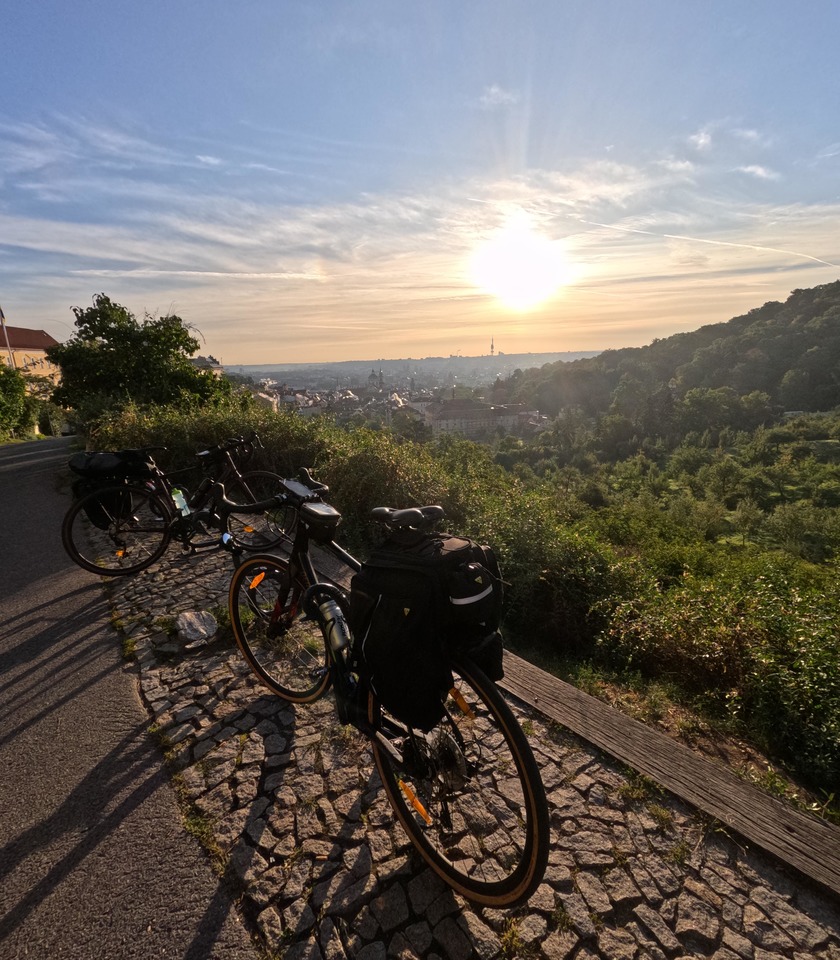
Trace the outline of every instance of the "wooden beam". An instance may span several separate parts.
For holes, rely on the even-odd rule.
[[[511,653],[505,652],[505,677],[500,686],[545,716],[563,725],[588,742],[641,773],[700,810],[712,816],[743,837],[836,894],[840,894],[840,828],[788,806],[739,778],[727,768],[708,760],[667,736],[631,718]]]

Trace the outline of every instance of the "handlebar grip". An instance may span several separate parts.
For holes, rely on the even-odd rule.
[[[329,487],[313,478],[309,468],[301,467],[298,474],[301,481],[311,490],[316,493],[324,494],[329,492]]]
[[[221,482],[213,485],[213,495],[221,516],[225,518],[232,514],[239,514],[252,515],[259,514],[278,506],[285,502],[286,498],[284,494],[277,494],[266,500],[247,504],[238,504],[226,498],[224,486]]]

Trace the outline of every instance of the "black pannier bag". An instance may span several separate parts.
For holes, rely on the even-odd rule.
[[[502,640],[498,629],[501,610],[502,586],[497,562],[490,548],[480,546],[466,538],[442,534],[398,533],[375,550],[351,582],[351,624],[357,639],[361,669],[366,671],[373,690],[386,709],[405,724],[427,731],[436,725],[444,715],[442,699],[452,684],[450,660],[453,653],[467,653],[494,681],[502,678]]]
[[[137,480],[148,479],[152,474],[152,467],[147,458],[135,451],[113,452],[80,452],[72,456],[67,464],[78,477],[71,485],[74,499],[79,499],[97,490],[123,482],[128,479]],[[127,489],[123,492],[114,492],[92,501],[85,506],[85,512],[89,520],[100,529],[107,529],[113,518],[126,516],[131,510],[131,492]]]

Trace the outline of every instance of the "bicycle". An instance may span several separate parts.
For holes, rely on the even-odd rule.
[[[233,574],[229,590],[229,615],[236,643],[257,677],[275,694],[295,704],[313,703],[333,687],[339,722],[355,726],[370,742],[374,761],[388,799],[409,838],[425,862],[453,889],[473,903],[491,907],[510,907],[527,900],[542,880],[548,859],[550,817],[538,767],[526,737],[500,691],[468,657],[452,657],[453,686],[444,700],[445,716],[429,734],[410,729],[385,710],[366,681],[356,641],[348,624],[349,598],[342,588],[318,577],[310,551],[310,542],[325,548],[350,572],[360,571],[362,564],[334,541],[341,514],[321,498],[329,489],[304,473],[302,482],[284,479],[280,500],[296,511],[298,520],[287,558],[258,553],[244,559]],[[439,505],[408,509],[376,508],[371,516],[391,529],[433,530],[444,514]]]
[[[192,496],[178,479],[193,468],[165,473],[155,462],[152,455],[166,448],[146,447],[97,456],[106,460],[104,468],[110,479],[94,467],[83,482],[93,487],[72,504],[62,522],[62,543],[69,556],[83,569],[106,576],[128,576],[146,569],[165,553],[173,539],[179,541],[186,555],[222,546],[219,533],[228,534],[227,546],[236,550],[272,549],[289,536],[295,522],[294,512],[277,504],[247,521],[219,510],[226,493],[239,505],[263,501],[281,489],[282,478],[268,471],[240,472],[239,465],[250,457],[259,439],[255,436],[233,438],[196,454],[204,476]]]

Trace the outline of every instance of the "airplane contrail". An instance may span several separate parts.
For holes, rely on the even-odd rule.
[[[791,256],[807,259],[820,264],[840,269],[840,265],[825,260],[808,254],[777,248],[759,245],[700,238],[669,234],[661,234],[636,228],[628,228],[585,220],[580,222],[620,232],[636,233],[661,238],[676,239],[685,241],[732,247],[751,249],[759,251],[775,252]]]

